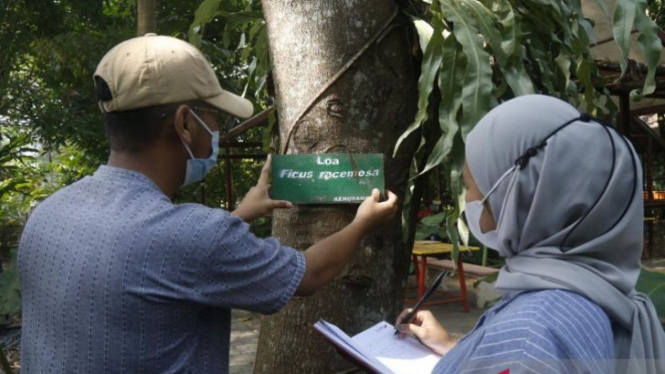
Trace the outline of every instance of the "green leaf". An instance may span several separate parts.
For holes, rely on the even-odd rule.
[[[263,20],[262,14],[258,12],[244,11],[239,12],[231,12],[233,13],[221,12],[221,13],[227,20],[230,23],[236,24],[251,23],[258,21]]]
[[[554,86],[551,71],[547,61],[551,58],[551,46],[545,46],[537,34],[529,38],[528,42],[524,44],[526,55],[531,64],[531,69],[534,71],[534,75],[540,86],[539,92],[556,92]]]
[[[434,227],[428,226],[425,227],[421,226],[417,226],[414,239],[417,240],[424,240],[431,237],[433,235],[437,235],[442,238],[446,236],[444,230],[438,227]]]
[[[252,26],[251,25],[248,35],[249,40],[254,40],[258,33],[261,32],[265,32],[265,24],[261,22],[254,22]]]
[[[277,122],[276,112],[272,106],[273,110],[270,111],[268,117],[268,125],[263,132],[262,141],[262,148],[266,153],[270,153],[271,146],[273,133],[276,131],[275,126]]]
[[[443,32],[443,26],[441,22],[434,22],[434,31],[424,55],[421,68],[421,73],[418,84],[419,90],[418,110],[414,121],[398,139],[395,146],[393,156],[396,155],[398,149],[403,140],[407,138],[412,132],[419,128],[428,118],[428,109],[429,97],[432,91],[435,78],[441,64],[442,58],[441,47],[444,41]]]
[[[194,23],[203,24],[208,23],[213,20],[214,17],[218,15],[218,11],[219,11],[222,0],[204,0],[197,9],[195,13],[195,19]]]
[[[558,19],[562,18],[561,10],[559,6],[560,1],[554,0],[531,0],[531,2],[535,4],[537,6],[544,6],[540,8],[543,9],[547,9],[553,11],[553,12],[548,18],[552,17],[550,18]]]
[[[633,0],[638,2],[640,11],[637,12],[635,26],[640,31],[640,35],[637,40],[637,44],[646,62],[648,70],[644,85],[642,89],[631,92],[631,96],[634,100],[653,93],[656,87],[655,78],[656,70],[659,64],[660,58],[662,51],[662,42],[658,35],[659,29],[655,23],[646,13],[646,5],[645,1]]]
[[[591,76],[592,74],[591,70],[594,65],[590,64],[587,60],[582,57],[581,56],[577,64],[577,70],[576,68],[577,75],[584,88],[584,97],[588,112],[595,115],[597,98],[598,98],[598,94],[596,93],[595,88],[591,80]]]
[[[418,33],[419,37],[419,45],[422,51],[425,52],[427,45],[428,45],[434,30],[432,26],[424,20],[412,17],[413,23]]]
[[[449,189],[456,200],[446,222],[447,235],[453,245],[453,249],[451,257],[455,262],[459,253],[460,228],[457,224],[464,207],[464,200],[465,190],[462,183],[462,172],[464,164],[464,143],[459,132],[454,142],[450,160],[445,166],[449,176]]]
[[[409,235],[410,234],[409,229],[409,212],[411,212],[412,199],[413,195],[413,191],[415,187],[415,183],[409,183],[405,191],[402,206],[402,214],[401,218],[402,224],[402,243],[408,243]],[[410,162],[409,171],[409,176],[411,177],[417,174],[417,164],[415,156]]]
[[[445,137],[440,137],[435,144],[427,160],[426,165],[423,169],[417,176],[423,175],[433,168],[439,165],[445,157]]]
[[[231,13],[227,12],[221,12],[221,14],[225,19],[226,22],[223,37],[223,45],[227,48],[229,47],[231,38],[234,36],[243,25],[249,25],[250,33],[252,30],[252,25],[262,23],[256,21],[262,21],[262,17],[260,13],[243,11],[244,12],[235,12]],[[243,33],[241,37],[245,34]]]
[[[558,70],[564,75],[563,88],[567,87],[570,81],[571,75],[571,67],[572,63],[569,54],[565,53],[559,53],[555,59],[556,66],[560,69]]]
[[[439,122],[442,133],[442,137],[436,143],[429,157],[425,167],[420,174],[421,175],[435,167],[445,160],[449,154],[453,146],[453,141],[459,130],[459,125],[457,117],[462,104],[462,92],[466,63],[466,57],[461,50],[462,48],[452,34],[443,44],[443,59],[439,76],[438,84],[441,95],[441,102],[439,108]]]
[[[444,211],[434,215],[423,217],[420,221],[416,226],[415,240],[423,240],[435,235],[439,236],[442,239],[447,237],[445,226],[447,216],[449,213],[449,211]]]
[[[463,113],[461,123],[463,139],[490,108],[492,85],[492,71],[490,67],[490,56],[483,48],[483,42],[473,18],[469,14],[467,10],[469,3],[476,0],[442,0],[440,3],[442,12],[453,24],[455,36],[461,45],[467,59],[467,63],[462,95]]]
[[[447,215],[447,212],[442,212],[436,214],[424,217],[420,220],[423,225],[433,226],[431,225],[440,225],[445,219]]]
[[[492,13],[496,14],[499,24],[501,25],[500,46],[491,48],[502,50],[505,56],[498,56],[499,70],[503,73],[515,96],[530,94],[534,93],[535,89],[527,72],[522,57],[522,32],[511,4],[506,0],[499,0],[492,9]]]
[[[462,214],[460,213],[458,217],[457,224],[458,230],[462,244],[466,247],[468,247],[469,243],[469,229],[468,227],[462,218]]]
[[[201,35],[200,31],[203,26],[211,21],[216,16],[221,4],[222,0],[204,0],[199,6],[196,11],[194,20],[190,26],[188,34],[190,43],[198,47],[201,47]]]
[[[580,1],[534,0],[433,0],[431,10],[433,29],[453,32],[440,42],[442,58],[437,82],[440,94],[438,119],[442,137],[431,139],[421,138],[420,146],[432,149],[419,176],[439,165],[444,165],[451,192],[455,198],[455,209],[447,219],[446,225],[451,241],[457,242],[464,233],[463,222],[457,221],[464,205],[463,190],[460,183],[464,154],[464,139],[478,121],[495,103],[519,95],[537,92],[560,97],[577,106],[583,98],[589,112],[602,113],[604,107],[611,112],[617,110],[613,103],[600,101],[601,95],[608,90],[602,87],[603,80],[589,51],[590,40],[593,34],[591,21],[584,18]],[[614,31],[622,51],[629,55],[632,27],[645,34],[639,36],[637,44],[645,56],[649,70],[642,92],[634,91],[631,96],[652,92],[655,70],[662,50],[653,21],[649,20],[644,11],[645,0],[620,0],[614,16]],[[418,115],[400,141],[429,122],[427,116],[431,114],[431,106],[436,105],[430,85],[420,85]],[[433,76],[432,65],[422,64],[430,69],[423,69],[420,84],[427,76],[430,82]],[[426,58],[432,58],[431,39],[425,52]],[[596,0],[607,13],[603,0]],[[420,22],[423,30],[427,31],[428,27]],[[432,37],[439,35],[434,31]]]
[[[620,51],[620,65],[622,73],[625,72],[627,65],[627,61],[630,50],[631,38],[630,39],[637,10],[636,5],[634,0],[621,0],[617,2],[613,19],[613,35],[616,43]]]

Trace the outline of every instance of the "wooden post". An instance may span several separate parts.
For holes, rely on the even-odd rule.
[[[137,5],[137,13],[138,17],[137,28],[137,36],[142,36],[148,33],[157,33],[157,0],[138,0]]]
[[[623,133],[631,141],[630,126],[630,117],[631,119],[630,110],[630,106],[629,97],[628,93],[621,93],[619,97],[620,97],[620,117],[618,123],[618,128],[619,132]]]
[[[652,137],[648,136],[646,160],[646,169],[647,189],[648,201],[652,202],[654,201],[653,184],[653,160]],[[649,220],[647,223],[647,238],[648,242],[647,253],[647,258],[650,258],[652,253],[654,232],[653,220]],[[653,216],[653,209],[650,209],[648,213],[647,213],[649,217]]]
[[[652,137],[647,136],[647,151],[646,156],[647,160],[646,161],[647,165],[646,176],[648,200],[653,201],[654,199],[653,184],[654,183],[653,176],[653,170],[654,166],[653,161],[653,150]]]

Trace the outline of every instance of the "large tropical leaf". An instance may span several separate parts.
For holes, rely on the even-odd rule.
[[[624,72],[627,66],[627,61],[630,50],[631,38],[630,39],[637,10],[636,2],[632,1],[619,1],[618,0],[613,18],[613,35],[620,52],[620,62],[621,70]]]
[[[492,10],[477,1],[467,1],[467,8],[470,14],[474,17],[485,40],[489,45],[498,63],[499,70],[504,76],[514,95],[518,96],[533,93],[534,89],[525,69],[518,46],[521,40],[520,28],[515,23],[515,16],[511,5],[506,1],[492,2]]]
[[[433,32],[426,49],[421,66],[421,73],[418,84],[419,90],[418,110],[414,121],[398,139],[396,143],[394,155],[402,142],[414,131],[419,128],[428,119],[428,110],[429,96],[433,89],[435,79],[440,67],[442,59],[441,47],[444,41],[443,26],[441,22],[435,20],[433,23]]]
[[[655,73],[659,63],[662,50],[662,42],[658,34],[658,28],[654,21],[646,15],[646,1],[638,1],[640,6],[639,11],[636,15],[635,27],[640,31],[640,35],[637,40],[637,45],[645,59],[648,70],[642,90],[637,90],[631,93],[633,99],[638,99],[646,95],[652,94],[655,90],[656,86],[655,81]]]
[[[188,37],[189,35],[189,42],[199,48],[201,44],[201,33],[202,27],[214,19],[220,12],[219,10],[222,0],[204,0],[197,9],[195,13],[195,18],[190,27]]]
[[[631,36],[634,31],[638,31],[637,45],[644,59],[648,69],[647,75],[642,89],[631,92],[631,98],[638,100],[644,96],[655,92],[655,74],[660,58],[662,51],[662,42],[658,36],[658,28],[655,22],[646,14],[647,4],[646,0],[619,0],[616,4],[615,12],[613,16],[613,35],[618,47],[620,51],[620,63],[622,74],[626,72],[631,45]]]
[[[435,145],[428,159],[425,168],[419,173],[422,175],[438,165],[450,154],[453,146],[453,141],[458,133],[460,126],[457,118],[462,104],[462,97],[458,93],[462,91],[464,74],[466,66],[466,57],[462,52],[461,48],[454,35],[450,35],[443,44],[443,59],[440,70],[438,83],[441,93],[441,101],[439,109],[439,122],[442,134]]]
[[[455,36],[461,45],[467,61],[462,94],[462,101],[463,113],[461,119],[461,128],[464,139],[473,127],[490,108],[492,94],[492,70],[490,66],[490,55],[484,49],[484,41],[480,36],[476,21],[469,11],[470,4],[476,0],[440,0],[441,11],[445,18],[452,22]]]
[[[589,48],[594,39],[592,23],[583,16],[580,0],[432,0],[430,10],[433,31],[426,50],[420,82],[419,107],[416,119],[399,140],[396,149],[404,138],[421,127],[428,120],[429,106],[439,100],[439,116],[440,138],[422,139],[421,146],[431,150],[425,167],[412,176],[420,176],[441,164],[447,175],[449,188],[455,199],[455,208],[447,218],[448,236],[454,243],[464,235],[464,223],[456,221],[463,209],[463,189],[460,181],[464,155],[464,139],[483,115],[499,102],[524,94],[541,93],[560,97],[578,106],[583,99],[589,112],[600,115],[604,112],[615,113],[616,109],[611,100],[602,100],[608,93]],[[622,66],[624,70],[631,43],[631,34],[634,28],[641,33],[637,42],[646,59],[649,71],[643,90],[634,92],[633,97],[653,92],[654,75],[661,49],[655,26],[645,13],[646,0],[619,0],[614,15],[614,34],[624,59]],[[437,80],[439,96],[432,95],[434,78],[440,57]],[[422,24],[418,24],[421,34],[432,31]],[[440,28],[451,35],[440,39]],[[603,9],[607,9],[603,0],[596,0]]]

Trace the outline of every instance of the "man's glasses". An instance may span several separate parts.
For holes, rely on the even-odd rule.
[[[194,106],[193,109],[199,111],[205,111],[209,112],[214,113],[219,116],[221,116],[222,112],[221,110],[214,108],[202,107],[198,106]]]
[[[192,108],[196,111],[202,111],[214,113],[218,119],[218,125],[220,129],[224,129],[229,130],[229,126],[233,125],[235,122],[235,117],[219,109],[206,107],[195,106]]]

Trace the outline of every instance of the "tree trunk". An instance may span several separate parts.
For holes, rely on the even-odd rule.
[[[411,139],[395,158],[391,157],[395,141],[412,121],[416,110],[418,66],[411,53],[414,36],[410,21],[398,15],[388,28],[384,37],[380,38],[329,88],[316,101],[297,124],[286,153],[296,154],[351,153],[381,153],[385,154],[386,188],[397,193],[403,199],[413,152],[419,139]],[[390,224],[364,239],[350,264],[328,285],[310,298],[294,298],[281,313],[264,318],[262,322],[254,373],[330,373],[347,369],[353,366],[337,355],[332,346],[314,332],[312,325],[320,318],[330,321],[350,334],[355,334],[382,320],[392,322],[403,306],[404,289],[411,254],[402,239],[401,218],[399,214]],[[380,31],[396,10],[396,4],[391,0],[331,1],[262,0],[267,25],[280,128],[280,150],[283,150],[295,120],[322,87],[376,34]],[[302,250],[347,225],[353,219],[358,205],[302,205],[287,211],[276,211],[273,220],[273,233],[282,243]]]
[[[137,0],[137,12],[138,16],[137,29],[137,35],[142,36],[148,33],[157,33],[157,0]]]

